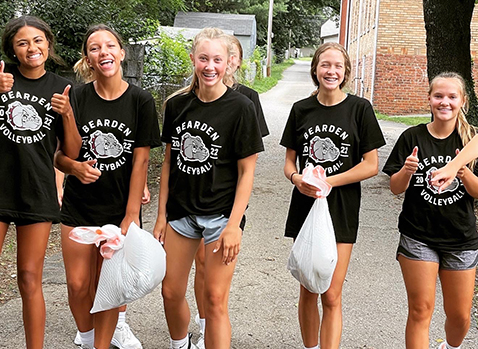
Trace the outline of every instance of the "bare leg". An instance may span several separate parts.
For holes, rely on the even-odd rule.
[[[99,312],[94,314],[95,336],[95,341],[94,341],[96,349],[106,349],[110,348],[110,344],[115,330],[118,318],[119,308],[115,308],[113,309]]]
[[[474,288],[476,268],[460,271],[440,270],[439,274],[442,286],[444,302],[444,307],[446,315],[445,329],[447,342],[452,346],[457,347],[462,343],[470,327],[470,318]]]
[[[0,254],[1,256],[2,249],[6,235],[8,230],[9,224],[2,222],[0,222]]]
[[[97,250],[96,245],[87,245],[81,244],[69,239],[68,234],[73,228],[65,225],[61,225],[62,250],[66,274],[69,305],[78,328],[80,332],[86,332],[94,328],[93,315],[89,313],[93,304],[95,287]]]
[[[162,291],[165,313],[170,335],[172,339],[177,340],[185,338],[187,336],[190,317],[190,312],[188,304],[185,297],[190,269],[200,241],[184,237],[172,229],[168,223],[166,234],[165,243],[167,272],[162,284]]]
[[[203,299],[204,295],[204,276],[205,250],[204,239],[201,239],[201,241],[195,256],[195,273],[194,286],[195,296],[198,312],[201,319],[205,319],[204,303]]]
[[[300,285],[300,292],[298,310],[298,315],[302,338],[304,346],[310,348],[318,345],[319,337],[320,318],[318,306],[318,294],[313,293],[309,292],[306,288]]]
[[[222,249],[216,253],[212,253],[215,243],[206,244],[205,259],[204,303],[205,307],[206,319],[205,344],[206,348],[230,348],[231,338],[231,325],[229,320],[228,307],[228,302],[231,282],[234,270],[237,260],[228,265],[222,264]]]
[[[320,333],[320,347],[324,349],[332,349],[339,348],[342,331],[342,293],[343,285],[346,275],[352,251],[353,244],[337,243],[338,259],[330,287],[321,297],[323,311],[323,315]]]
[[[398,259],[401,267],[404,280],[407,291],[408,303],[408,315],[406,329],[406,349],[421,349],[429,347],[429,328],[434,308],[435,300],[436,281],[439,267],[438,263],[412,260],[399,255]]]
[[[45,254],[52,222],[44,222],[34,224],[17,227],[17,255],[18,285],[22,299],[23,311],[23,318],[26,340],[26,347],[29,349],[39,349],[43,348],[45,324],[46,312],[45,303],[42,290],[42,277]]]

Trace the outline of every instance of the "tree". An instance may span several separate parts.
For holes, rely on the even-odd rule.
[[[427,56],[427,67],[429,82],[435,76],[441,72],[446,71],[451,71],[456,72],[462,75],[466,82],[467,91],[470,98],[470,110],[468,116],[468,121],[474,125],[478,125],[478,111],[477,98],[474,89],[474,84],[472,76],[472,61],[470,52],[471,36],[470,32],[472,15],[475,4],[475,0],[460,0],[456,1],[442,0],[423,0],[423,7],[426,32]]]
[[[0,4],[0,24],[2,28],[7,21],[16,14],[28,14],[40,17],[50,25],[57,41],[57,51],[70,68],[80,57],[83,35],[90,24],[101,23],[109,25],[119,32],[126,40],[143,38],[154,34],[158,26],[162,11],[167,8],[174,10],[184,9],[184,0],[71,0],[67,1],[59,0],[9,0],[8,4]]]

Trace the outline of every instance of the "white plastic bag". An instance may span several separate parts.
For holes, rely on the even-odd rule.
[[[326,197],[330,191],[330,187],[322,184],[321,195],[323,198],[316,199],[293,245],[289,258],[287,267],[295,278],[308,290],[313,293],[321,294],[327,291],[330,286],[337,261],[337,252],[335,235]],[[325,172],[320,170],[315,172],[325,183]]]
[[[133,222],[130,226],[121,247],[115,251],[109,259],[105,258],[103,262],[95,298],[91,313],[112,309],[131,302],[144,296],[153,291],[163,281],[166,271],[166,254],[161,244],[148,232],[140,228]],[[69,237],[76,241],[80,238],[90,241],[94,239],[95,235],[101,235],[105,232],[109,237],[113,229],[118,237],[122,237],[120,228],[112,225],[101,227],[79,227],[72,230]],[[102,247],[110,241],[116,241],[111,236]],[[81,243],[96,243],[95,241],[85,242]],[[104,252],[109,252],[108,247]]]

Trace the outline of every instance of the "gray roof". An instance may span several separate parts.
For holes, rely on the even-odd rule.
[[[255,24],[255,15],[231,14],[214,13],[194,12],[178,12],[174,21],[174,27],[195,28],[216,27],[221,29],[232,30],[236,36],[239,35],[249,36],[254,34]]]

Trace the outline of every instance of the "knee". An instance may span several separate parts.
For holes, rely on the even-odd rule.
[[[162,296],[165,302],[169,303],[174,302],[182,301],[185,297],[185,293],[179,292],[177,288],[172,285],[164,284],[163,282],[162,289]]]
[[[226,295],[221,292],[213,291],[208,291],[206,292],[205,293],[205,300],[208,314],[212,315],[217,314],[215,315],[223,314],[227,312],[227,299]]]
[[[447,323],[452,324],[453,327],[463,329],[468,329],[470,325],[471,319],[470,312],[466,312],[461,313],[447,314]]]
[[[329,289],[328,291],[324,293],[321,297],[322,305],[325,308],[332,308],[341,307],[342,296],[342,292],[338,292],[332,289]]]
[[[409,318],[412,320],[416,322],[430,322],[434,307],[434,304],[426,301],[421,301],[419,302],[415,302],[411,304],[409,304]]]
[[[17,280],[20,293],[21,293],[22,297],[27,297],[32,295],[40,291],[41,293],[42,285],[42,273],[30,270],[22,269],[24,270],[18,270],[18,278]]]
[[[75,299],[82,299],[88,297],[90,297],[90,284],[88,281],[77,279],[73,279],[75,280],[68,280],[67,283],[68,294],[70,298]]]

